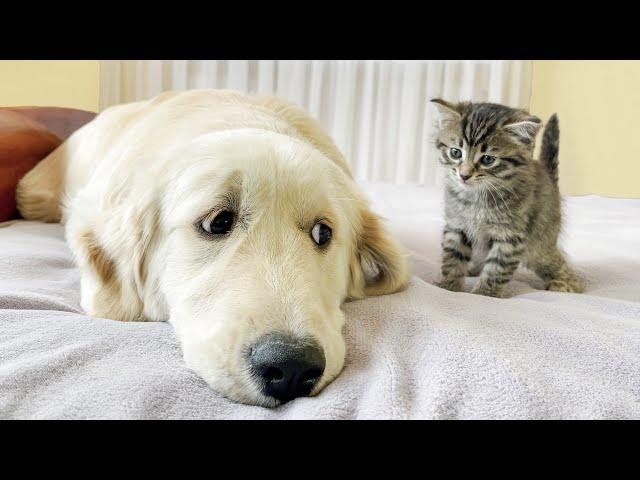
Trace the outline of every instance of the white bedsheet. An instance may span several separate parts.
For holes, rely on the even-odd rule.
[[[0,418],[572,418],[640,418],[640,200],[611,199],[592,196],[571,198],[566,201],[564,233],[560,244],[586,283],[586,293],[581,295],[542,291],[542,282],[529,272],[519,271],[508,287],[508,299],[496,299],[446,291],[433,286],[439,272],[442,205],[440,192],[416,187],[363,184],[379,213],[388,218],[390,227],[410,252],[414,276],[406,292],[346,304],[348,357],[344,372],[317,397],[297,399],[275,410],[234,404],[212,392],[202,380],[185,368],[171,326],[161,323],[123,323],[84,316],[79,308],[78,273],[64,244],[61,226],[20,221],[0,229]],[[467,279],[467,292],[476,279]]]

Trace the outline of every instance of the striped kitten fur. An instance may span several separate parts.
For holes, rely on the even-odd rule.
[[[561,224],[560,196],[558,186],[558,157],[559,129],[556,114],[551,117],[544,131],[539,162],[533,159],[535,137],[541,125],[541,120],[525,111],[497,104],[465,102],[454,104],[438,99],[433,99],[439,113],[439,130],[436,142],[442,164],[447,170],[445,186],[445,226],[443,236],[442,278],[438,285],[452,291],[463,290],[465,274],[480,277],[471,293],[497,297],[503,296],[505,287],[521,262],[543,279],[548,290],[567,292],[583,292],[582,284],[556,246]]]

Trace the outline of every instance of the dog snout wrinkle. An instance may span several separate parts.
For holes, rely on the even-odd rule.
[[[314,342],[306,339],[300,340],[280,335],[271,334],[262,338],[251,348],[248,360],[253,374],[260,379],[262,390],[264,394],[285,402],[297,397],[309,395],[313,388],[324,373],[325,365],[325,357],[321,348]]]

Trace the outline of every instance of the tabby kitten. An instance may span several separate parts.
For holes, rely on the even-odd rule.
[[[445,226],[443,236],[442,278],[438,285],[451,291],[462,291],[466,274],[481,276],[471,293],[497,297],[502,297],[505,286],[521,262],[545,281],[547,290],[565,292],[583,292],[581,283],[556,246],[561,224],[560,196],[558,186],[558,158],[559,132],[557,116],[553,115],[544,129],[540,161],[533,159],[535,137],[541,125],[541,120],[525,111],[491,103],[473,103],[465,102],[454,104],[438,99],[432,100],[439,111],[439,130],[436,145],[440,152],[440,161],[447,169],[445,192]]]

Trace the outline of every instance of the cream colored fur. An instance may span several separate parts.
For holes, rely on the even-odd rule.
[[[326,371],[313,393],[317,393],[342,370],[345,354],[342,303],[349,299],[395,292],[405,287],[408,275],[404,253],[386,231],[353,181],[343,156],[318,124],[301,110],[275,97],[254,97],[231,91],[195,90],[181,93],[167,92],[149,101],[120,105],[107,109],[73,135],[20,181],[17,193],[18,208],[26,219],[66,223],[66,237],[81,271],[81,305],[89,315],[120,320],[169,320],[174,326],[183,346],[185,361],[215,389],[236,401],[271,406],[277,402],[261,394],[247,372],[244,357],[247,346],[264,334],[273,331],[313,337],[325,349]],[[225,239],[206,239],[196,229],[197,220],[216,209],[231,194],[239,199],[238,223]],[[330,223],[334,235],[327,249],[318,249],[309,233],[320,216]],[[363,263],[372,266],[377,275],[366,275]]]

